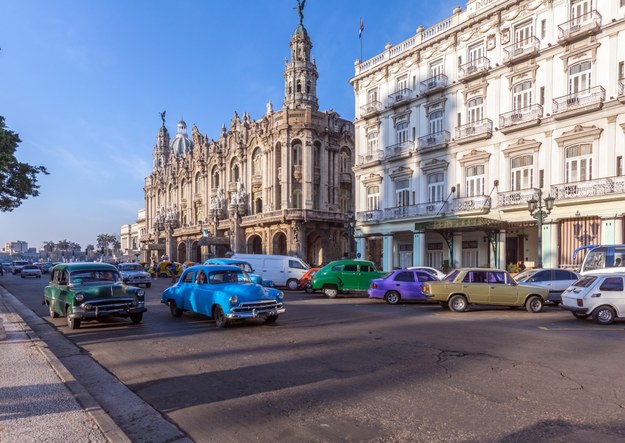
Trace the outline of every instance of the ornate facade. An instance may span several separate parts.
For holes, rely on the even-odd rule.
[[[351,254],[352,244],[348,235],[353,209],[353,195],[354,135],[353,124],[332,111],[319,112],[316,91],[318,74],[315,60],[311,56],[312,43],[301,20],[290,40],[290,60],[285,61],[284,78],[284,104],[282,110],[274,111],[270,102],[266,106],[266,114],[254,121],[246,112],[241,118],[235,111],[228,128],[224,125],[217,139],[210,139],[193,124],[189,138],[184,120],[178,123],[177,134],[172,140],[166,127],[164,111],[153,154],[153,171],[145,180],[145,232],[140,238],[145,260],[165,255],[176,261],[201,261],[210,256],[222,256],[236,252],[297,255],[310,263],[319,264]]]

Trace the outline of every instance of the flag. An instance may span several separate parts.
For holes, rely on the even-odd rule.
[[[363,18],[360,18],[359,33],[359,38],[361,38],[363,30],[364,30],[364,23],[362,19]]]

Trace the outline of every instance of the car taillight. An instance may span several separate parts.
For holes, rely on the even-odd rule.
[[[371,284],[371,288],[375,289],[376,287],[377,289],[377,284],[372,282]]]
[[[577,306],[579,307],[583,307],[583,299],[578,298],[577,301]]]

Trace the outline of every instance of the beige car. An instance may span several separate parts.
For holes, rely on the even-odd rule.
[[[468,268],[451,271],[443,280],[424,283],[422,289],[429,300],[438,301],[443,307],[447,307],[454,312],[466,311],[470,304],[493,305],[516,307],[525,306],[528,312],[536,313],[542,311],[545,301],[549,298],[547,289],[517,283],[507,271],[495,269]]]

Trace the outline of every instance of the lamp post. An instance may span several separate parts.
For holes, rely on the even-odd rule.
[[[348,258],[353,258],[353,244],[355,228],[356,222],[355,224],[355,219],[353,211],[348,211],[346,219],[344,223],[345,233],[346,231],[347,240]]]
[[[537,221],[538,230],[537,237],[537,261],[536,268],[542,268],[543,265],[542,260],[542,227],[543,223],[552,210],[554,205],[555,198],[549,195],[543,199],[542,189],[537,189],[537,199],[533,197],[527,202],[530,215]]]

